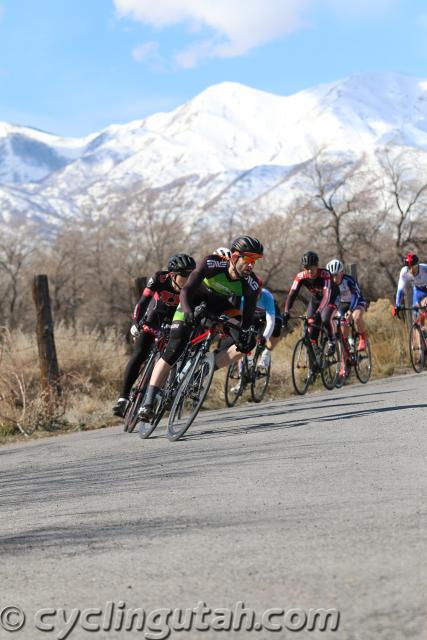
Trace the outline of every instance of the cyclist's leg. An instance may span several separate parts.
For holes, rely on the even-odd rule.
[[[337,307],[334,303],[330,303],[324,307],[321,313],[321,321],[323,326],[327,332],[330,349],[332,352],[335,347],[336,331],[336,326],[334,320],[337,311]]]
[[[419,320],[422,327],[424,330],[426,318],[427,313],[426,308],[427,310],[427,296],[420,300],[420,307]]]
[[[178,308],[175,313],[171,327],[169,338],[162,356],[156,364],[153,370],[147,390],[143,405],[139,413],[139,417],[144,421],[150,421],[153,415],[153,406],[156,395],[163,386],[166,381],[172,367],[176,363],[183,351],[188,341],[192,328],[184,324],[182,311]]]
[[[167,313],[154,309],[146,315],[144,323],[144,328],[135,342],[132,356],[128,362],[125,370],[121,396],[128,398],[132,386],[138,376],[141,366],[146,359],[153,344],[156,330],[158,331]]]
[[[366,342],[367,334],[366,325],[364,320],[364,316],[366,308],[366,305],[361,304],[355,308],[352,314],[354,321],[355,328],[360,337],[358,347],[359,351],[366,349]]]
[[[142,365],[146,359],[150,349],[154,341],[154,335],[149,332],[142,332],[135,341],[133,353],[126,366],[121,391],[120,396],[113,408],[113,413],[118,416],[123,417],[126,411],[127,406],[131,389],[138,376]]]
[[[314,296],[310,300],[306,312],[307,316],[311,321],[311,325],[308,330],[310,337],[312,343],[317,345],[318,338],[320,329],[319,325],[321,320],[320,315],[318,312],[318,308],[320,303]]]
[[[146,359],[150,349],[154,341],[154,336],[152,333],[143,331],[136,340],[133,353],[125,369],[124,378],[120,396],[128,398],[132,386],[138,376],[141,366]]]

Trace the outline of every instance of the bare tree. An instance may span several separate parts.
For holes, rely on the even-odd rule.
[[[325,240],[330,254],[333,247],[333,253],[343,262],[351,251],[354,241],[354,230],[361,216],[366,210],[370,210],[375,199],[377,184],[377,178],[368,168],[365,155],[356,159],[352,156],[337,158],[337,153],[331,153],[324,149],[320,149],[302,171],[302,179],[300,186],[307,195],[305,199],[306,223],[309,227],[317,229],[320,234]]]
[[[3,231],[0,241],[0,298],[2,302],[0,309],[0,319],[1,323],[13,327],[19,322],[16,314],[18,302],[25,294],[23,279],[24,270],[30,257],[34,250],[34,245],[30,240],[23,226],[12,227],[7,231]]]
[[[379,151],[377,155],[378,161],[383,171],[384,192],[388,195],[386,206],[389,221],[393,228],[395,253],[401,258],[408,249],[415,248],[423,251],[427,238],[427,223],[425,213],[427,205],[427,165],[425,153],[415,149],[406,149],[399,151],[395,149],[386,148]]]

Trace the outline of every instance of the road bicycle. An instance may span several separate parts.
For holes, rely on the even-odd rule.
[[[258,340],[253,354],[243,354],[242,359],[229,365],[226,376],[225,385],[225,402],[228,407],[233,407],[242,396],[247,386],[250,385],[251,397],[254,402],[261,402],[266,392],[269,383],[271,370],[271,359],[265,368],[260,360],[264,345]]]
[[[205,330],[191,339],[189,348],[186,354],[182,371],[184,375],[181,379],[170,411],[167,429],[167,436],[170,441],[177,441],[184,435],[193,422],[199,412],[208,393],[214,374],[215,358],[214,353],[210,351],[212,343],[219,333],[223,335],[236,326],[227,316],[206,316],[202,322],[202,326]]]
[[[338,389],[343,386],[350,375],[353,368],[359,381],[364,384],[368,382],[371,376],[372,370],[372,358],[370,346],[368,338],[365,338],[366,347],[362,350],[359,349],[360,338],[360,334],[356,331],[353,319],[348,320],[344,317],[337,316],[335,319],[337,323],[337,342],[340,341],[342,358],[338,377],[335,385]],[[349,330],[348,336],[345,335],[345,327]]]
[[[320,375],[322,382],[326,389],[332,390],[335,386],[339,372],[341,359],[341,343],[337,340],[334,353],[329,353],[328,338],[327,331],[321,326],[314,323],[313,319],[306,316],[293,316],[304,321],[302,335],[295,345],[292,357],[292,380],[294,388],[297,394],[304,395],[310,385],[316,381],[318,375]],[[312,327],[320,329],[318,344],[319,346],[313,344],[311,340],[309,331]]]
[[[418,312],[412,323],[409,333],[409,350],[412,367],[416,373],[420,373],[425,369],[427,358],[427,336],[426,331],[420,320],[420,311],[426,312],[426,308],[414,307],[401,307],[400,310],[407,311]]]
[[[129,433],[133,432],[138,421],[138,413],[143,401],[145,394],[152,372],[157,361],[160,358],[166,344],[170,330],[170,325],[166,323],[162,323],[159,331],[143,324],[142,331],[152,334],[155,339],[153,344],[138,376],[130,392],[129,401],[124,418],[124,431]]]

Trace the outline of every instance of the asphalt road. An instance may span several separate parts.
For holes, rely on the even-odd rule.
[[[0,624],[19,622],[18,613],[3,611],[6,606],[18,605],[26,614],[26,626],[10,635],[0,627],[0,638],[165,638],[165,626],[151,611],[161,608],[194,608],[203,600],[210,609],[229,608],[234,612],[239,601],[256,611],[258,621],[266,609],[297,610],[294,617],[275,617],[274,624],[286,620],[281,632],[262,630],[173,632],[172,638],[316,638],[344,640],[389,640],[427,637],[426,487],[427,376],[409,375],[290,400],[206,413],[194,424],[186,440],[174,444],[159,436],[146,441],[122,432],[120,427],[63,436],[0,448],[1,503],[0,507],[1,577]],[[303,612],[319,608],[340,610],[338,631],[290,631],[291,622],[304,621]],[[56,623],[54,633],[35,629],[34,613],[41,608],[64,609],[68,621],[73,609],[103,608],[104,612],[82,624],[80,616],[67,637],[63,614],[49,611],[40,624]],[[126,608],[144,608],[153,631],[115,631]],[[114,619],[108,632],[109,601],[115,602]],[[83,630],[91,622],[103,628],[98,632]],[[213,614],[198,620],[212,621]]]

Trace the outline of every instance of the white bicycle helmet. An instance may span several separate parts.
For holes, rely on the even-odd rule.
[[[342,262],[338,259],[333,259],[326,265],[326,269],[333,275],[337,275],[342,272],[344,271],[344,266]]]
[[[227,259],[230,259],[231,257],[231,253],[230,249],[224,247],[220,247],[216,249],[214,253]]]

